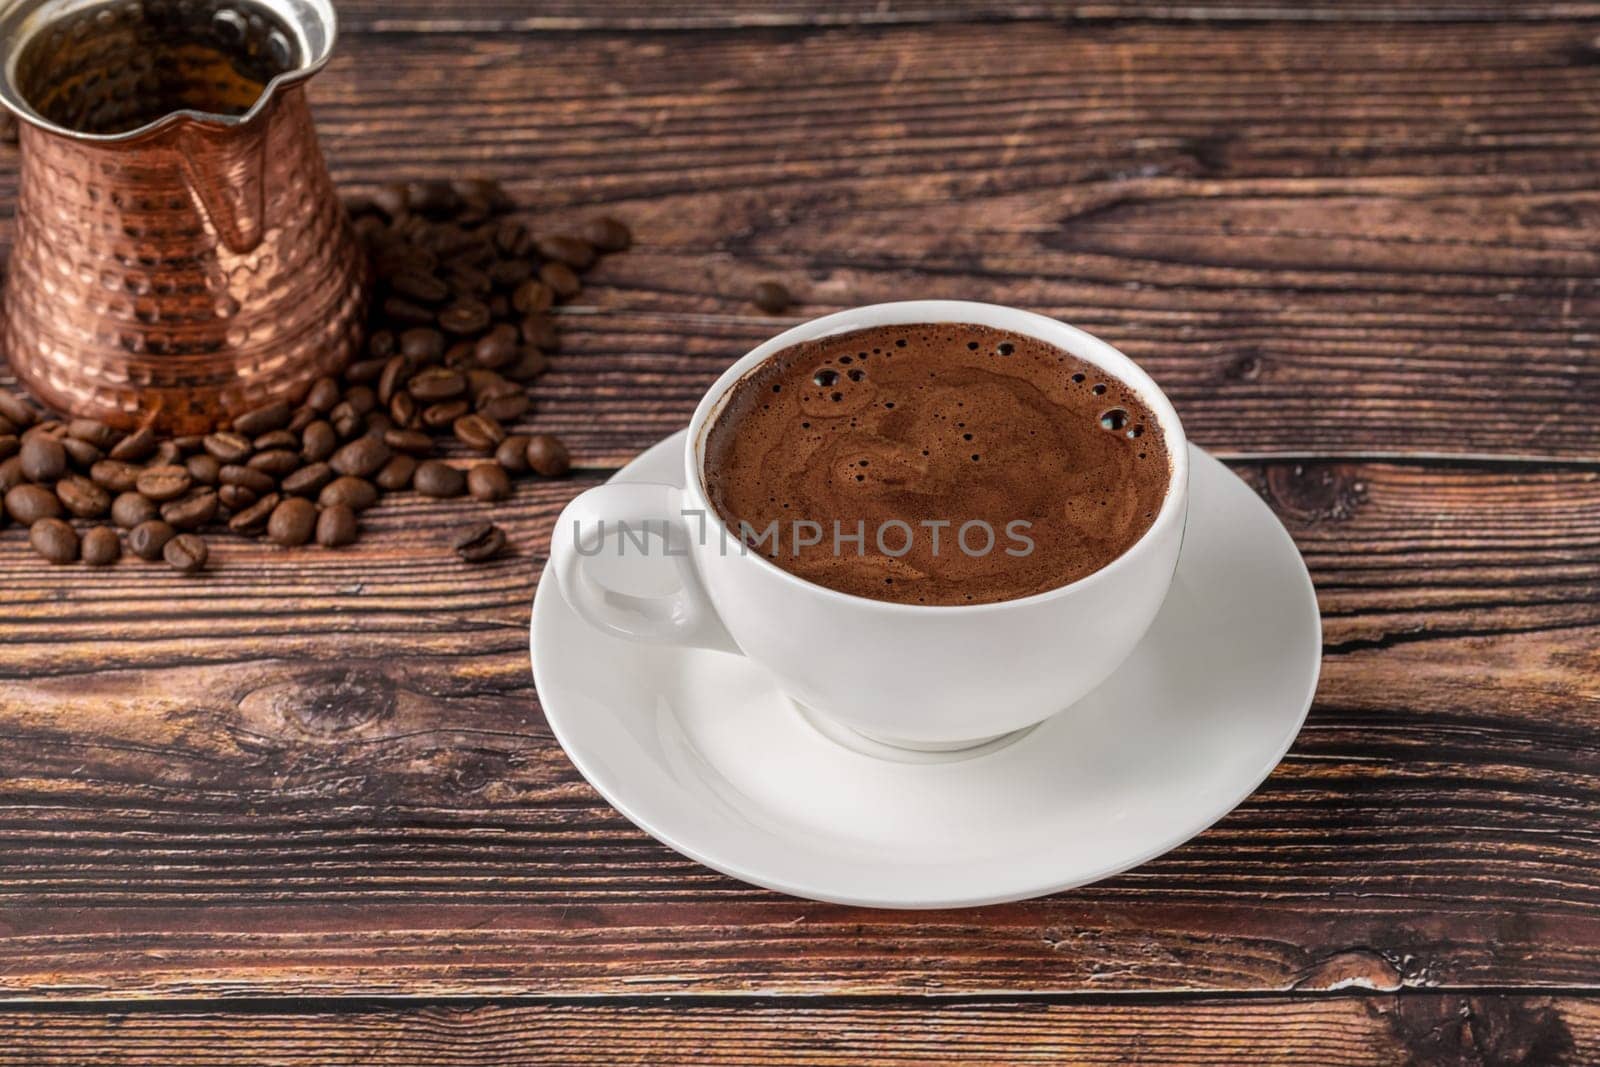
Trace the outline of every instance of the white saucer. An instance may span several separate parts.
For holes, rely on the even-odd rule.
[[[1254,492],[1220,463],[1194,448],[1187,538],[1170,597],[1143,643],[1100,689],[1048,722],[959,759],[897,759],[835,726],[818,727],[775,689],[761,670],[737,655],[626,642],[600,634],[569,609],[548,570],[535,598],[531,646],[536,683],[547,720],[575,765],[601,794],[641,829],[692,859],[744,881],[801,897],[877,907],[934,908],[1012,901],[1081,885],[1137,865],[1182,843],[1230,811],[1268,775],[1297,735],[1315,690],[1321,659],[1320,619],[1307,570],[1286,531]],[[677,584],[666,560],[632,554],[589,561],[605,585],[657,594]],[[679,482],[682,433],[653,447],[615,476],[617,481]],[[849,649],[817,649],[817,655],[848,655]]]

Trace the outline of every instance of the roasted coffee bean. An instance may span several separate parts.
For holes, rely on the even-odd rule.
[[[108,425],[98,420],[87,418],[74,418],[67,423],[66,432],[69,437],[86,442],[103,451],[111,447],[119,438],[118,432]]]
[[[578,270],[583,270],[591,266],[595,258],[595,250],[590,244],[580,238],[562,235],[554,235],[541,238],[535,244],[540,254],[547,260],[558,261]]]
[[[545,314],[534,314],[524,318],[519,326],[524,342],[534,346],[544,353],[551,353],[559,350],[560,337],[559,330],[552,317]]]
[[[503,529],[491,523],[481,523],[464,529],[457,534],[454,540],[454,547],[459,557],[468,562],[481,562],[486,561],[500,554],[505,549],[506,539]]]
[[[390,399],[388,412],[392,421],[397,425],[403,428],[413,426],[417,421],[420,409],[416,400],[409,392],[401,390]]]
[[[517,258],[525,257],[532,248],[532,237],[525,225],[519,222],[508,220],[500,224],[495,230],[494,239],[495,246],[502,255]]]
[[[494,454],[495,461],[511,473],[524,473],[530,470],[527,457],[527,447],[530,439],[527,435],[511,434],[501,441]]]
[[[505,431],[495,419],[485,415],[474,413],[456,419],[451,426],[456,438],[468,447],[483,452],[490,452],[505,438]]]
[[[572,268],[561,262],[551,261],[541,266],[539,273],[540,280],[545,283],[557,297],[563,300],[569,300],[581,291],[581,281]]]
[[[493,285],[500,288],[513,289],[532,276],[534,269],[532,264],[526,259],[501,259],[491,264],[486,272],[489,279]]]
[[[317,519],[317,507],[309,501],[300,497],[289,497],[281,500],[271,513],[267,525],[267,537],[276,544],[287,547],[302,545],[311,539]]]
[[[424,326],[405,330],[399,337],[399,353],[419,366],[435,362],[443,356],[445,345],[445,338],[442,331]]]
[[[0,434],[0,461],[16,454],[20,448],[20,438],[14,434]]]
[[[236,465],[226,465],[219,471],[219,482],[225,485],[238,485],[250,490],[258,495],[272,491],[276,483],[275,477],[267,472],[246,466]]]
[[[386,359],[397,352],[397,340],[395,332],[388,329],[380,329],[374,331],[367,340],[367,356],[376,359]]]
[[[8,492],[12,488],[27,482],[26,475],[22,472],[20,456],[12,456],[0,462],[0,493]]]
[[[386,431],[383,440],[393,450],[419,456],[425,455],[431,451],[434,443],[432,437],[419,431],[398,429]]]
[[[0,415],[0,436],[20,436],[20,428]]]
[[[233,431],[248,437],[253,437],[271,430],[279,429],[286,425],[291,415],[291,407],[287,401],[278,400],[247,411],[233,418]]]
[[[61,502],[54,493],[42,486],[24,483],[9,489],[4,496],[4,505],[6,513],[21,525],[31,525],[39,520],[59,517],[63,511]]]
[[[176,532],[170,525],[159,519],[149,519],[130,529],[127,538],[128,549],[142,559],[149,561],[161,559],[164,546],[172,539]]]
[[[426,304],[434,304],[443,302],[451,295],[449,287],[435,276],[417,271],[404,271],[389,278],[389,285],[394,292],[407,299]]]
[[[368,434],[381,434],[394,426],[394,421],[386,411],[376,411],[366,416],[366,428]]]
[[[374,410],[377,405],[376,392],[368,385],[355,385],[346,391],[344,402],[358,415],[364,416]]]
[[[473,357],[478,366],[486,368],[496,368],[504,365],[517,357],[519,350],[519,337],[516,328],[508,323],[499,323],[474,344]]]
[[[477,396],[476,403],[477,410],[480,414],[502,422],[515,420],[527,412],[531,406],[531,400],[525,388],[513,382],[504,381],[486,388]]]
[[[601,216],[590,220],[583,226],[582,237],[598,250],[605,252],[617,252],[627,249],[631,244],[632,234],[625,224],[613,217]]]
[[[111,448],[108,454],[110,459],[123,462],[138,462],[152,454],[157,444],[156,433],[149,427],[144,427],[124,437]]]
[[[470,412],[470,406],[466,400],[453,400],[435,404],[424,409],[419,417],[423,426],[430,429],[441,430],[452,425],[459,418]]]
[[[504,319],[511,315],[511,308],[508,297],[503,293],[496,292],[486,299],[490,312],[491,318],[497,320]]]
[[[197,434],[172,437],[169,442],[158,439],[156,443],[157,449],[168,443],[183,455],[189,455],[203,450],[204,435]]]
[[[751,291],[750,300],[759,309],[770,314],[779,314],[787,310],[791,304],[791,298],[787,289],[778,282],[769,280],[756,284]]]
[[[365,429],[364,418],[347,402],[341,401],[330,414],[330,422],[337,436],[342,440],[347,440],[361,434]]]
[[[219,499],[217,493],[210,489],[200,489],[182,498],[161,505],[161,516],[167,523],[180,530],[196,529],[213,520],[217,515]]]
[[[114,459],[106,459],[94,464],[89,473],[91,480],[108,491],[117,493],[126,492],[134,488],[142,469],[132,464]]]
[[[236,512],[228,521],[228,526],[231,531],[243,535],[251,535],[258,534],[266,529],[269,519],[281,502],[280,495],[273,493],[262,497],[246,507]]]
[[[493,291],[493,281],[487,273],[476,269],[466,262],[455,261],[447,276],[447,282],[457,293],[464,297],[486,298]]]
[[[497,214],[509,211],[516,205],[498,181],[488,178],[478,177],[458,180],[452,183],[458,192],[466,199],[480,199],[485,202],[491,211]]]
[[[166,542],[162,550],[162,556],[168,564],[181,573],[188,574],[197,572],[204,568],[207,562],[209,553],[207,543],[199,536],[192,533],[179,533]]]
[[[471,496],[480,501],[490,502],[502,500],[511,494],[511,484],[509,476],[505,468],[494,462],[486,462],[474,465],[469,471],[467,477],[468,490]]]
[[[61,442],[45,434],[36,434],[24,437],[19,450],[22,471],[27,478],[35,483],[50,482],[60,478],[67,470],[67,454]]]
[[[548,368],[548,362],[542,352],[532,346],[523,348],[518,360],[502,370],[504,376],[515,381],[525,383],[544,373]]]
[[[145,496],[157,502],[163,502],[175,499],[188,491],[194,482],[186,467],[175,465],[163,465],[147,468],[141,472],[136,480],[136,488]]]
[[[217,491],[218,499],[222,505],[235,512],[251,507],[258,499],[260,494],[253,490],[240,485],[225,484],[220,486]]]
[[[317,414],[327,414],[340,400],[340,391],[337,382],[333,378],[324,377],[316,380],[307,395],[305,405]]]
[[[172,465],[181,463],[185,454],[175,441],[169,440],[159,441],[156,450],[149,459],[148,464],[158,466]]]
[[[527,446],[526,455],[529,467],[535,472],[546,477],[559,477],[564,475],[570,470],[570,458],[567,448],[559,438],[549,434],[540,434],[531,437]]]
[[[337,474],[366,478],[376,473],[390,457],[390,450],[381,437],[368,434],[342,447],[330,459],[329,464]]]
[[[241,463],[253,452],[253,445],[250,438],[235,432],[217,432],[205,436],[202,443],[204,451],[226,465]]]
[[[104,458],[103,451],[88,441],[70,437],[63,437],[60,442],[68,458],[69,466],[86,471],[95,463]]]
[[[370,507],[378,501],[378,492],[372,483],[357,477],[345,476],[336,479],[323,488],[318,497],[318,504],[323,507],[342,504],[360,512]]]
[[[513,309],[525,315],[542,312],[549,308],[553,302],[554,294],[550,286],[538,279],[530,279],[519,286],[512,295],[511,302]]]
[[[474,367],[466,370],[465,375],[470,396],[475,404],[486,390],[500,385],[507,380],[495,371],[487,368]]]
[[[299,447],[299,437],[307,426],[318,419],[318,412],[303,405],[295,409],[285,430],[276,432],[289,434],[295,441],[294,447]],[[271,433],[263,437],[270,437]]]
[[[38,415],[30,404],[15,394],[0,390],[0,414],[16,428],[25,429],[34,424]]]
[[[61,420],[53,418],[44,418],[37,422],[22,433],[23,440],[35,436],[45,437],[59,440],[65,434],[65,425]]]
[[[116,496],[111,505],[111,518],[116,525],[125,529],[130,529],[159,515],[159,508],[153,501],[134,491],[125,491]]]
[[[271,431],[255,438],[252,444],[257,452],[285,449],[297,451],[301,448],[301,440],[296,433],[284,429]]]
[[[92,566],[108,566],[113,564],[120,558],[122,550],[121,540],[115,529],[107,526],[95,526],[88,530],[82,539],[81,550],[82,557],[85,563]]]
[[[408,488],[419,461],[404,452],[392,456],[376,474],[374,480],[379,487],[387,491],[398,491]]]
[[[422,495],[435,498],[450,498],[460,496],[465,490],[465,477],[459,470],[439,460],[427,460],[420,464],[413,475],[412,484],[416,491]]]
[[[332,426],[324,420],[318,420],[308,425],[302,433],[301,457],[309,463],[316,463],[324,461],[332,455],[339,445],[339,439]]]
[[[403,388],[406,381],[411,375],[413,367],[411,359],[403,355],[395,355],[388,360],[376,386],[376,397],[379,404],[387,406],[397,392]]]
[[[267,473],[276,479],[298,468],[302,461],[299,453],[286,449],[275,449],[253,455],[246,464],[249,468]]]
[[[184,462],[184,466],[189,472],[194,482],[201,485],[216,485],[221,466],[216,457],[203,453],[197,455],[189,456]]]
[[[466,377],[458,371],[440,367],[431,367],[412,377],[407,384],[407,391],[417,400],[424,403],[432,403],[451,399],[462,395],[466,390]]]
[[[448,333],[458,335],[477,334],[488,326],[491,317],[489,308],[480,300],[468,298],[458,300],[441,311],[437,317],[438,325]]]
[[[315,529],[315,537],[318,544],[328,548],[345,546],[355,541],[358,533],[358,520],[356,512],[346,505],[336,504],[322,510],[318,516]]]
[[[335,473],[328,463],[320,462],[302,467],[284,476],[280,484],[281,491],[288,494],[313,497],[334,479]]]
[[[390,356],[375,357],[352,363],[346,368],[343,375],[346,382],[352,385],[369,384],[377,380]]]
[[[80,545],[78,535],[68,523],[56,518],[43,518],[31,524],[29,532],[30,543],[37,553],[52,564],[64,564],[73,562],[78,558]]]
[[[444,366],[450,369],[463,372],[471,368],[475,347],[475,343],[469,340],[461,340],[452,344],[447,350],[443,359]]]
[[[70,475],[56,482],[55,489],[56,496],[71,514],[80,518],[94,518],[106,515],[110,509],[111,497],[108,492],[87,478],[77,475]]]
[[[415,325],[427,325],[433,323],[435,315],[432,309],[424,305],[396,296],[390,296],[383,303],[383,312],[388,319],[400,325],[408,326]]]

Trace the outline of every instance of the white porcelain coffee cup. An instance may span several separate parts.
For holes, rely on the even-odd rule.
[[[614,483],[587,490],[566,507],[553,531],[550,565],[566,601],[590,624],[619,637],[741,653],[767,670],[781,689],[800,704],[877,741],[912,749],[955,749],[1033,725],[1071,706],[1110,675],[1144,636],[1166,597],[1177,564],[1187,512],[1189,460],[1185,435],[1175,410],[1150,377],[1116,348],[1082,331],[1038,314],[994,305],[954,301],[911,301],[874,305],[829,315],[792,328],[753,349],[721,375],[697,406],[685,441],[683,486]],[[965,606],[928,606],[873,600],[832,590],[793,575],[744,547],[708,502],[703,479],[705,437],[735,383],[770,356],[804,340],[881,325],[941,322],[975,323],[1038,338],[1096,365],[1133,389],[1151,411],[1164,435],[1172,466],[1168,492],[1149,530],[1102,570],[1051,591],[1007,601]],[[670,596],[640,597],[603,588],[587,571],[586,562],[619,527],[665,535],[654,543],[662,566],[676,565],[681,588]],[[632,548],[647,552],[642,536]]]

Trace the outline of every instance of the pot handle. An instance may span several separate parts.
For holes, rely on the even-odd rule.
[[[265,123],[257,121],[245,125],[217,128],[198,123],[184,124],[175,131],[174,145],[182,175],[195,204],[225,247],[234,254],[248,254],[260,245],[265,227]]]

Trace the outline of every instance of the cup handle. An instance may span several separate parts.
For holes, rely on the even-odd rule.
[[[610,635],[640,642],[684,645],[740,654],[740,650],[725,629],[706,592],[690,552],[690,526],[684,513],[684,491],[676,486],[651,483],[623,483],[598,486],[579,495],[563,511],[552,534],[550,563],[565,601],[589,624]],[[666,555],[675,563],[681,586],[675,593],[654,597],[637,596],[605,588],[588,573],[586,561],[605,549],[607,531],[630,531],[630,536],[641,537],[646,532],[666,536]]]

